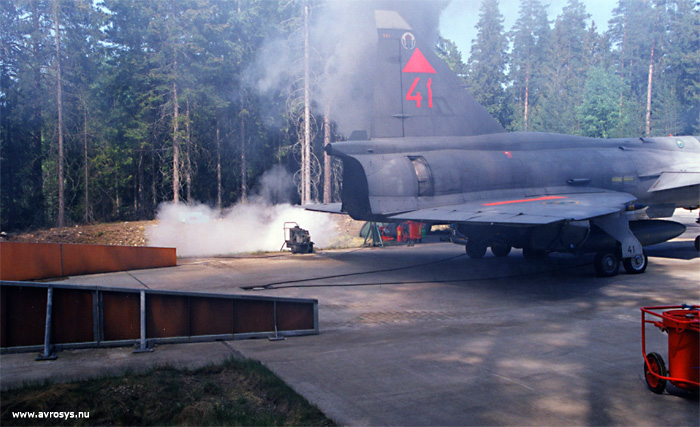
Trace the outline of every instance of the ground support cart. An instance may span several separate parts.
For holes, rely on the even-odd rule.
[[[283,250],[286,245],[294,254],[303,253],[312,253],[314,244],[310,239],[310,235],[308,231],[299,227],[299,225],[295,222],[285,222],[283,231],[285,240],[280,250]]]
[[[647,384],[654,393],[661,394],[665,389],[668,380],[676,387],[686,390],[697,392],[700,387],[700,311],[697,307],[684,305],[676,306],[658,306],[641,308],[642,316],[642,349],[644,357],[644,373]],[[668,371],[661,355],[655,352],[646,353],[646,339],[645,334],[646,324],[652,324],[668,335]],[[656,317],[647,320],[646,315]]]

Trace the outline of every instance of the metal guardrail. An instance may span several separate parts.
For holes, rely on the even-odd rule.
[[[0,353],[42,351],[39,359],[53,358],[53,350],[136,345],[138,351],[147,351],[156,343],[178,343],[257,338],[270,338],[318,334],[318,300],[304,299],[136,289],[132,289],[22,282],[0,281]]]

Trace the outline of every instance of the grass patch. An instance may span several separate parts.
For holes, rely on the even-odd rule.
[[[1,417],[0,425],[206,425],[335,425],[326,416],[257,361],[231,359],[221,364],[191,371],[171,368],[159,368],[143,374],[128,374],[122,377],[97,379],[64,384],[49,384],[2,392],[0,396]],[[16,419],[12,414],[20,411],[37,413],[56,412],[89,412],[89,419]]]

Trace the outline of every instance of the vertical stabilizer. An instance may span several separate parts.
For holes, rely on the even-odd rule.
[[[374,88],[371,138],[429,136],[466,136],[505,132],[501,125],[463,89],[458,77],[450,70],[446,63],[435,54],[427,37],[420,36],[396,11],[376,10],[375,17],[378,34],[376,78]]]

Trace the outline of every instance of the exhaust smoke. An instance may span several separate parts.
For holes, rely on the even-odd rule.
[[[283,227],[285,222],[296,222],[303,228],[309,230],[312,240],[318,248],[329,248],[339,235],[336,223],[331,214],[307,211],[299,206],[292,206],[290,202],[295,188],[290,174],[282,167],[276,166],[261,177],[258,193],[247,203],[239,203],[221,212],[202,203],[192,203],[188,204],[167,202],[160,205],[157,214],[158,223],[146,230],[148,245],[162,247],[176,247],[178,256],[187,257],[199,257],[229,255],[241,253],[279,251],[284,242]]]

